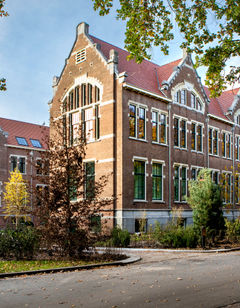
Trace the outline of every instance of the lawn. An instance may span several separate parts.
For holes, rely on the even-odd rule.
[[[0,261],[0,273],[18,272],[25,271],[56,268],[74,266],[79,266],[88,264],[92,264],[99,263],[99,261],[71,261],[43,260],[30,260],[32,261],[25,260],[17,261],[14,260],[10,261]]]

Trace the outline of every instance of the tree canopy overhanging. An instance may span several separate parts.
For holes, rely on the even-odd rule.
[[[225,89],[227,84],[233,85],[240,80],[240,65],[231,66],[229,71],[226,73],[227,61],[240,56],[240,1],[232,0],[192,0],[119,0],[119,7],[116,11],[117,19],[126,20],[125,47],[130,53],[129,59],[133,58],[139,63],[145,58],[150,59],[149,48],[152,46],[159,46],[163,54],[167,55],[169,51],[168,42],[174,39],[174,25],[176,25],[184,38],[180,48],[187,48],[188,52],[196,54],[196,66],[203,65],[207,67],[206,80],[206,84],[209,88],[212,96],[218,96]],[[98,10],[101,16],[108,14],[113,6],[113,0],[92,0],[94,4],[94,10]]]

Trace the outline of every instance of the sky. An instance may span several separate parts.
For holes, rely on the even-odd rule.
[[[59,76],[71,49],[76,35],[76,26],[83,21],[89,24],[89,33],[110,43],[119,47],[124,48],[124,39],[125,25],[123,21],[116,20],[114,10],[108,15],[103,17],[93,10],[93,4],[92,0],[6,0],[5,10],[9,13],[8,17],[0,18],[0,78],[7,78],[7,91],[0,91],[0,117],[40,124],[49,124],[48,102],[52,99],[52,80],[54,75]],[[169,56],[163,56],[158,48],[152,49],[152,61],[161,65],[182,57],[182,50],[180,49],[181,37],[180,33],[176,33],[176,39],[170,43],[170,51]],[[204,80],[204,70],[200,70],[199,74]]]

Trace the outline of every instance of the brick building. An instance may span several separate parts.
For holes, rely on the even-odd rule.
[[[2,118],[0,118],[0,229],[6,224],[3,211],[4,205],[3,197],[4,183],[8,181],[10,171],[13,171],[17,167],[22,174],[24,179],[28,182],[30,189],[37,186],[42,185],[34,180],[36,173],[36,168],[34,168],[34,161],[36,165],[40,163],[40,152],[46,150],[45,138],[49,135],[49,128],[46,126],[41,126],[34,124]],[[33,196],[30,196],[30,207],[31,205]]]
[[[226,213],[230,217],[238,215],[239,199],[238,177],[240,154],[240,89],[225,91],[220,98],[210,99],[208,89],[203,86],[189,54],[184,53],[182,58],[162,66],[145,60],[140,64],[125,59],[129,53],[89,34],[89,25],[82,23],[77,26],[76,39],[59,78],[54,76],[53,85],[54,95],[50,105],[52,118],[61,118],[67,134],[69,145],[73,144],[78,132],[79,123],[83,125],[87,140],[87,151],[86,164],[92,164],[95,176],[112,173],[105,191],[105,197],[114,197],[112,207],[103,210],[103,216],[112,222],[126,228],[131,232],[138,231],[139,219],[146,217],[148,226],[157,220],[163,223],[169,220],[173,208],[184,208],[183,216],[186,223],[192,223],[192,213],[184,198],[187,192],[188,180],[196,178],[199,169],[205,167],[212,169],[212,180],[218,183],[222,174],[226,180],[224,202],[231,205],[231,210]]]

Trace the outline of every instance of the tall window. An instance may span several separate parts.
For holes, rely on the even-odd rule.
[[[180,145],[179,138],[179,134],[180,136],[179,131],[179,120],[178,118],[174,118],[174,146],[180,147],[178,146]]]
[[[82,107],[86,105],[86,84],[82,84],[81,87],[81,105]]]
[[[92,85],[90,84],[88,84],[88,104],[92,104]]]
[[[215,184],[219,184],[219,171],[214,170],[212,171],[211,172],[212,182]]]
[[[238,204],[240,203],[240,186],[239,188],[240,182],[240,178],[239,180],[240,175],[238,173],[235,177],[235,203]]]
[[[186,148],[186,122],[185,120],[181,120],[181,135],[180,133],[181,140],[180,147],[182,148]]]
[[[202,126],[200,125],[198,125],[197,130],[198,131],[197,138],[197,151],[202,152]]]
[[[129,136],[134,137],[136,137],[136,106],[134,105],[129,105]]]
[[[158,163],[153,163],[152,166],[152,199],[155,200],[161,200],[163,199],[162,194],[163,188],[162,171],[162,164]]]
[[[231,173],[223,173],[223,203],[227,203],[225,204],[231,203],[232,200],[231,195]]]
[[[75,108],[79,108],[79,87],[76,87],[75,90]]]
[[[140,107],[139,110],[138,128],[138,138],[143,139],[145,139],[145,109]]]
[[[181,201],[185,200],[185,197],[187,193],[187,171],[186,167],[183,167],[182,165],[181,172]]]
[[[100,100],[100,90],[96,85],[95,90],[95,102],[99,102]]]
[[[214,130],[213,133],[213,153],[214,155],[218,155],[218,130]]]
[[[192,150],[196,150],[197,146],[196,148],[196,124],[194,123],[192,123],[191,128],[192,133],[191,140],[191,148]]]
[[[213,154],[213,129],[211,128],[209,128],[209,133],[208,137],[209,145],[209,154]]]
[[[240,136],[236,136],[235,139],[235,156],[236,160],[240,160]]]
[[[10,161],[10,171],[14,171],[17,167],[17,156],[11,156]]]
[[[187,121],[182,119],[174,118],[174,146],[182,148],[186,148],[187,146]]]
[[[222,153],[223,157],[230,158],[231,158],[231,134],[226,132],[223,132],[222,149]]]
[[[95,197],[95,162],[86,162],[85,165],[85,198],[87,199],[91,199]]]
[[[145,200],[145,161],[134,160],[134,199],[137,200]]]
[[[158,113],[154,111],[152,113],[152,140],[156,142],[157,142],[159,137],[158,134]]]
[[[192,92],[191,94],[191,107],[194,109],[196,109],[196,97]]]
[[[187,105],[187,91],[184,89],[177,91],[174,95],[174,102],[179,104],[186,105]]]
[[[194,166],[191,170],[191,178],[192,180],[196,180],[197,178],[197,168],[194,168]]]
[[[98,139],[100,138],[100,118],[99,105],[96,105],[95,110],[95,138]]]
[[[89,109],[85,109],[85,136],[87,141],[92,141],[93,139],[94,134],[93,129],[93,120],[94,122],[93,115],[93,108],[87,108]]]
[[[129,106],[129,136],[132,137],[145,140],[146,138],[146,109],[143,107],[138,106],[131,104]]]
[[[180,168],[179,166],[175,166],[174,171],[174,201],[180,201],[180,178],[179,174]]]
[[[166,127],[167,123],[167,119],[166,114],[160,112],[154,111],[152,113],[152,141],[158,142],[164,144],[168,143],[167,142]],[[160,118],[160,122],[159,120]]]

